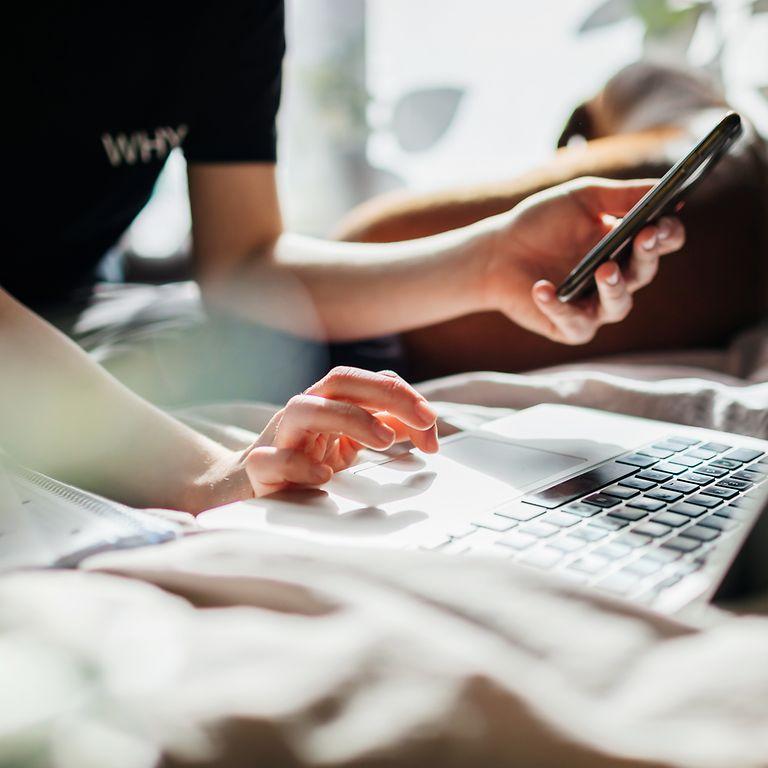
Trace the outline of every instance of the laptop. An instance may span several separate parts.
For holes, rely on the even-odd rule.
[[[768,495],[768,441],[571,406],[539,405],[442,440],[440,454],[428,455],[407,451],[373,458],[336,475],[322,490],[291,491],[210,510],[197,517],[202,528],[264,529],[332,543],[417,549],[458,556],[484,555],[502,558],[669,613],[678,613],[714,599],[739,598],[768,586],[768,514],[763,513]]]
[[[322,489],[284,492],[207,511],[196,518],[201,528],[265,530],[335,544],[427,550],[441,555],[499,557],[671,614],[689,610],[709,601],[746,598],[768,588],[768,481],[768,441],[570,406],[540,405],[442,440],[440,454],[425,455],[401,448],[387,454],[367,453],[364,461],[338,474]],[[189,530],[60,483],[23,468],[11,467],[6,478],[6,502],[10,491],[16,494],[16,516],[7,512],[15,505],[2,503],[2,475],[0,470],[0,568],[31,566],[74,566],[87,555],[103,550],[163,543]]]

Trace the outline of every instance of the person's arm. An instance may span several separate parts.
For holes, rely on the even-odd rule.
[[[435,415],[420,395],[400,378],[387,373],[377,374],[349,369],[337,369],[281,410],[257,442],[246,451],[231,451],[191,429],[131,392],[90,359],[79,347],[0,288],[0,446],[19,461],[45,473],[134,506],[171,508],[192,512],[277,490],[287,484],[320,485],[351,462],[362,444],[379,450],[407,437],[423,450],[436,451]]]
[[[607,264],[597,272],[598,296],[567,306],[553,300],[552,282],[561,279],[608,229],[604,214],[620,218],[650,187],[651,181],[617,182],[590,179],[569,184],[532,197],[512,211],[451,232],[407,242],[383,244],[338,243],[283,233],[274,175],[274,164],[190,164],[189,177],[193,224],[193,247],[201,286],[208,300],[244,317],[300,335],[340,341],[402,331],[478,311],[498,308],[522,326],[564,343],[584,343],[602,324],[623,319],[631,305],[631,294],[652,280],[660,256],[680,248],[684,239],[682,227],[676,219],[667,220],[663,227],[647,227],[636,239],[633,257],[623,276],[614,264]]]

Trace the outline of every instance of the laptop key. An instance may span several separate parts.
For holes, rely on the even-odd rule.
[[[598,574],[610,564],[610,560],[593,555],[587,555],[573,562],[569,567],[574,570],[591,575]]]
[[[591,493],[616,482],[635,473],[636,469],[629,465],[612,462],[600,466],[574,477],[524,497],[523,501],[531,505],[553,509],[580,498],[586,494]]]
[[[566,553],[572,553],[586,546],[588,542],[583,539],[568,535],[570,536],[561,537],[552,541],[550,545]]]
[[[702,493],[687,499],[687,503],[704,507],[711,509],[718,506],[723,502],[717,496],[705,495]]]
[[[597,518],[591,521],[590,525],[609,531],[616,531],[628,526],[628,521],[620,519],[614,517],[607,516]]]
[[[529,565],[544,569],[550,569],[559,562],[564,556],[562,552],[552,547],[542,547],[544,548],[529,550],[520,558],[519,562]]]
[[[756,511],[760,506],[760,502],[757,500],[748,496],[742,496],[742,497],[735,499],[730,502],[730,506],[750,511]]]
[[[627,532],[619,535],[613,542],[616,543],[631,547],[632,549],[646,546],[652,539],[648,536],[637,534],[633,532]]]
[[[522,551],[532,546],[538,542],[537,538],[533,536],[527,535],[518,531],[514,531],[499,538],[496,542],[497,544],[509,547],[513,549]]]
[[[696,518],[702,515],[706,512],[706,507],[705,507],[687,502],[682,502],[668,509],[670,513],[672,513],[685,516],[689,518]]]
[[[651,549],[643,555],[643,558],[648,558],[656,561],[664,565],[678,560],[681,556],[680,551],[668,548],[664,549],[660,548]]]
[[[518,525],[517,521],[495,514],[489,514],[482,517],[479,517],[472,521],[472,524],[480,528],[494,531],[502,533],[510,530]]]
[[[600,508],[593,505],[585,504],[581,502],[575,502],[564,507],[563,510],[572,514],[585,518],[593,516],[600,512]]]
[[[752,511],[750,510],[738,507],[733,503],[732,503],[715,510],[715,516],[720,516],[726,518],[732,519],[737,521],[741,521],[752,517]]]
[[[602,493],[598,493],[583,499],[584,503],[603,508],[610,508],[620,504],[620,500],[614,497]]]
[[[628,488],[643,491],[653,488],[657,483],[637,476],[633,476],[620,481],[619,485]]]
[[[427,537],[419,546],[420,549],[429,550],[436,550],[450,543],[451,537],[447,534],[437,534]]]
[[[629,554],[632,550],[629,547],[613,543],[600,546],[594,549],[594,554],[609,559],[614,560],[622,558]]]
[[[679,552],[685,553],[694,551],[700,547],[702,543],[701,541],[693,538],[686,538],[681,536],[677,536],[668,540],[661,545],[662,548],[669,549]]]
[[[702,474],[695,472],[688,472],[679,476],[677,479],[682,481],[700,486],[705,486],[714,482],[715,478],[711,476]]]
[[[698,485],[677,479],[667,483],[662,486],[663,490],[671,491],[682,494],[687,494],[692,493],[698,490]]]
[[[648,521],[637,526],[633,529],[635,533],[650,536],[653,538],[659,538],[668,534],[672,529],[671,527],[661,524],[662,523]]]
[[[639,449],[637,453],[659,459],[667,459],[675,454],[674,452],[657,446]]]
[[[639,579],[638,575],[630,572],[626,572],[622,571],[612,574],[596,583],[595,586],[602,590],[621,596],[626,595],[633,591],[636,587]]]
[[[678,475],[684,473],[689,467],[674,463],[670,462],[664,462],[657,464],[655,468],[658,472],[671,474],[674,475]]]
[[[654,590],[661,591],[667,589],[677,584],[682,580],[682,576],[677,574],[673,574],[655,585]]]
[[[556,510],[546,514],[542,519],[542,522],[555,525],[561,528],[565,528],[573,526],[580,522],[582,518],[564,511]]]
[[[715,515],[711,515],[699,521],[699,525],[723,531],[728,531],[738,527],[740,523],[735,520]]]
[[[556,534],[560,530],[557,526],[549,524],[545,522],[535,522],[526,525],[520,528],[521,533],[532,535],[538,538],[547,538]]]
[[[663,564],[657,560],[644,555],[634,562],[626,566],[623,570],[644,577],[657,573],[663,566]]]
[[[734,479],[746,481],[751,482],[760,482],[762,479],[762,475],[749,469],[745,470],[742,470],[738,472],[734,472],[729,479]]]
[[[713,466],[729,470],[740,469],[742,465],[742,462],[736,461],[729,459],[721,458],[711,462],[710,466]]]
[[[664,508],[665,504],[664,502],[645,496],[638,499],[635,499],[627,503],[627,507],[629,507],[647,512],[655,512]]]
[[[719,485],[715,485],[701,490],[702,494],[728,500],[738,495],[738,491],[727,487],[722,487]]]
[[[720,535],[720,531],[717,529],[710,528],[697,524],[683,531],[680,535],[681,536],[698,540],[704,542],[712,541]]]
[[[640,479],[650,481],[654,483],[664,483],[672,479],[673,475],[655,470],[647,470],[638,474],[636,477]]]
[[[666,440],[655,443],[651,446],[655,449],[666,451],[673,453],[685,451],[688,446],[677,441]]]
[[[521,522],[526,522],[544,514],[546,510],[542,508],[517,502],[512,505],[493,510],[494,514]]]
[[[575,529],[572,535],[590,542],[598,541],[608,535],[608,531],[602,529],[602,527],[596,527],[590,523],[589,525]]]
[[[696,448],[689,451],[687,451],[684,455],[703,460],[707,461],[712,459],[716,457],[717,453],[713,451],[705,450],[700,448]]]
[[[749,481],[731,478],[725,478],[717,482],[716,486],[744,491],[750,489],[753,484]]]
[[[738,448],[726,454],[725,458],[744,463],[752,461],[764,455],[764,452],[758,450],[743,448]]]
[[[673,457],[669,459],[669,462],[675,464],[679,464],[688,468],[698,467],[702,462],[702,460],[686,455],[673,456]]]
[[[720,478],[728,474],[727,470],[718,467],[712,466],[711,464],[706,466],[697,468],[697,474],[709,475],[715,478]]]
[[[690,517],[670,511],[665,511],[653,516],[651,519],[654,522],[660,523],[667,526],[675,527],[680,527],[690,522]],[[703,514],[703,508],[696,508]]]
[[[602,491],[601,493],[625,500],[633,498],[639,495],[639,490],[632,487],[623,487],[621,484],[616,486],[613,486]],[[653,487],[653,484],[649,484],[650,487]]]
[[[642,519],[647,516],[647,511],[640,509],[634,509],[626,507],[609,513],[609,517],[621,519],[627,521],[634,522]]]
[[[616,459],[617,462],[637,467],[644,469],[652,466],[657,463],[658,459],[637,453],[631,453]]]
[[[676,435],[672,435],[674,436],[667,437],[666,441],[674,443],[679,443],[688,447],[698,445],[701,441],[691,437]]]
[[[725,444],[713,442],[709,442],[699,446],[701,449],[713,451],[717,453],[723,453],[729,450],[733,447],[732,446]]]
[[[647,492],[644,497],[669,503],[673,503],[683,498],[684,494],[663,488],[659,488]]]

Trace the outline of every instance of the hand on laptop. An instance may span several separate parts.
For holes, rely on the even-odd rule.
[[[240,467],[246,473],[255,496],[264,496],[292,485],[317,486],[327,482],[333,473],[351,466],[362,446],[378,450],[387,449],[397,442],[409,439],[424,452],[433,453],[438,450],[436,414],[423,397],[395,373],[384,371],[376,373],[353,368],[337,367],[302,394],[294,397],[272,419],[256,443],[243,454],[239,461]]]
[[[566,305],[555,297],[555,287],[590,249],[654,185],[653,181],[614,181],[586,178],[559,186],[530,197],[511,211],[508,217],[499,217],[500,225],[490,259],[487,280],[490,305],[503,311],[519,325],[560,343],[579,344],[590,342],[601,325],[622,321],[632,309],[632,294],[649,283],[656,274],[661,256],[679,250],[685,242],[684,228],[678,219],[666,216],[655,226],[646,227],[635,239],[632,257],[622,271],[614,262],[605,263],[596,271],[597,293]]]

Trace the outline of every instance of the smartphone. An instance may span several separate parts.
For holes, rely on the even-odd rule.
[[[562,302],[571,302],[595,290],[594,273],[599,266],[610,259],[618,259],[631,250],[634,237],[647,225],[656,221],[662,216],[679,210],[685,198],[709,173],[742,133],[742,120],[736,112],[729,112],[686,156],[670,169],[656,185],[626,214],[618,225],[590,250],[557,289],[557,297]]]

